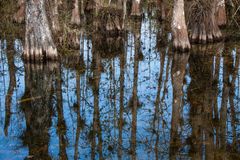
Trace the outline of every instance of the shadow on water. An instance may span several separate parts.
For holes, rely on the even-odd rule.
[[[67,55],[62,54],[60,61],[40,64],[23,63],[21,59],[22,45],[20,40],[14,41],[14,50],[6,47],[12,44],[1,38],[0,66],[0,159],[136,159],[239,159],[240,143],[240,68],[239,60],[240,52],[237,43],[220,43],[202,46],[198,45],[192,47],[191,52],[182,54],[172,52],[168,27],[164,24],[159,25],[157,21],[146,18],[142,20],[136,19],[131,19],[126,33],[117,36],[97,34],[82,30],[79,42],[79,49],[74,51]]]

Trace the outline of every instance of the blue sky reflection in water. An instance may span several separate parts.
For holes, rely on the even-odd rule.
[[[120,45],[116,46],[115,53],[109,53],[108,46],[104,50],[98,48],[98,39],[91,38],[84,33],[80,40],[83,49],[72,56],[63,57],[61,62],[53,62],[42,65],[24,64],[21,59],[22,45],[20,39],[14,42],[14,52],[5,40],[1,39],[0,63],[0,159],[22,159],[26,158],[45,159],[92,159],[116,159],[120,158],[125,159],[205,159],[224,157],[228,159],[239,158],[240,146],[240,74],[239,59],[240,55],[236,44],[228,43],[220,43],[207,46],[194,46],[190,53],[178,54],[171,51],[171,43],[160,43],[159,36],[162,36],[163,29],[154,20],[143,20],[140,31],[129,31],[126,36],[117,39],[111,38],[107,42],[118,41]],[[171,38],[171,34],[165,33],[166,39]],[[137,40],[138,34],[142,36]]]

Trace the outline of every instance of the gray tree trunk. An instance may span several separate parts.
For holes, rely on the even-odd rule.
[[[24,56],[26,60],[35,61],[50,59],[52,60],[57,58],[57,51],[56,47],[52,38],[52,34],[50,29],[46,14],[45,5],[45,0],[37,0],[39,1],[33,0],[28,0],[26,3],[26,22],[25,43],[25,47]]]

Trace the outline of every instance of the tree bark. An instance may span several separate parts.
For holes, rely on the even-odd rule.
[[[141,16],[140,5],[140,0],[133,0],[132,4],[131,13],[132,16]]]
[[[17,12],[14,16],[14,21],[16,21],[18,23],[22,23],[24,21],[25,15],[25,0],[18,0],[18,7],[19,7]]]
[[[59,17],[58,8],[59,2],[60,4],[59,0],[48,0],[50,4],[51,15],[50,19],[51,17],[51,25],[52,25],[51,27],[54,33],[58,32],[59,31],[60,31]]]
[[[45,5],[45,0],[40,0],[36,1],[34,0],[30,0],[26,2],[26,22],[25,43],[25,50],[24,55],[26,59],[26,60],[35,61],[50,59],[52,60],[57,58],[57,50],[52,38],[52,34],[49,25],[46,14]]]
[[[217,0],[198,0],[200,1],[193,2],[193,3],[190,9],[190,16],[189,20],[190,20],[189,26],[190,24],[191,33],[190,38],[192,42],[200,43],[204,43],[216,41],[222,38],[222,34],[218,26],[215,15],[216,11],[216,4]]]
[[[71,23],[74,24],[79,25],[80,24],[80,20],[79,7],[79,1],[78,0],[74,0],[74,5],[73,3],[74,6],[72,12]]]
[[[166,18],[166,5],[165,7],[166,3],[165,0],[157,0],[157,3],[160,10],[160,14],[158,15],[160,15],[159,19],[161,20],[165,20]]]
[[[217,20],[218,26],[222,26],[226,25],[227,21],[226,13],[225,4],[225,0],[218,0],[217,5],[216,20]]]
[[[174,0],[174,5],[173,14],[172,25],[173,43],[174,50],[175,49],[184,52],[190,49],[190,43],[188,37],[187,28],[185,20],[184,5],[184,0]]]

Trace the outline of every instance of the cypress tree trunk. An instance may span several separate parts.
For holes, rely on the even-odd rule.
[[[52,24],[51,28],[53,31],[55,33],[59,31],[60,31],[59,17],[58,6],[60,2],[58,1],[60,0],[48,0],[50,4],[50,9],[51,15],[50,19],[51,17],[51,26]]]
[[[216,8],[217,0],[197,0],[199,1],[194,1],[190,9],[190,25],[191,33],[190,37],[191,41],[199,43],[204,43],[216,41],[220,39],[221,39],[222,35],[217,23],[215,13],[216,15]]]
[[[184,0],[174,0],[174,5],[173,14],[172,25],[173,43],[173,45],[174,49],[179,50],[183,52],[188,50],[190,49],[190,45],[188,37],[187,28],[185,20],[184,4]]]
[[[18,0],[18,10],[16,14],[14,16],[14,21],[18,23],[22,23],[24,21],[25,11],[25,0]]]
[[[216,18],[218,25],[218,26],[222,26],[226,25],[227,21],[226,13],[225,4],[225,0],[218,0],[217,3],[217,7]]]
[[[74,0],[74,5],[73,3],[74,6],[72,12],[71,23],[74,24],[79,25],[80,24],[80,20],[79,7],[79,1],[78,0]]]
[[[26,24],[25,41],[25,45],[24,58],[25,56],[26,60],[35,61],[50,59],[52,59],[52,60],[57,58],[57,50],[52,38],[52,34],[49,25],[46,14],[45,5],[45,0],[37,0],[39,1],[33,0],[28,0],[26,3]]]
[[[133,0],[132,4],[131,13],[132,16],[141,16],[140,5],[140,0]]]

